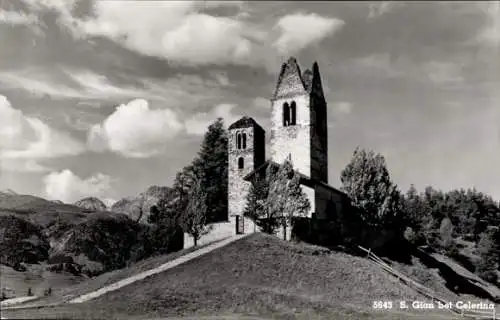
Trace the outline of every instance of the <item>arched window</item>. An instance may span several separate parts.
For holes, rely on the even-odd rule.
[[[289,126],[290,122],[290,108],[287,102],[286,101],[283,105],[283,126]]]
[[[292,101],[290,108],[290,125],[296,125],[296,102],[294,101]]]
[[[246,149],[246,133],[242,133],[242,149]]]
[[[237,132],[236,135],[236,147],[237,149],[241,149],[242,144],[242,140],[241,133]]]
[[[244,161],[243,157],[239,157],[241,158],[238,158],[238,169],[243,169],[244,167]]]

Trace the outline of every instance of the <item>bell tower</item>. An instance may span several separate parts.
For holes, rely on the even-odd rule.
[[[228,127],[228,133],[229,134],[228,141],[228,199],[229,221],[236,224],[236,219],[238,219],[238,224],[241,225],[242,221],[247,221],[243,217],[243,213],[246,205],[248,193],[250,189],[251,182],[243,180],[243,178],[265,162],[265,131],[255,120],[249,117],[243,117]],[[249,230],[243,230],[244,233]]]
[[[322,87],[318,64],[314,63],[312,69],[302,73],[296,59],[292,57],[282,66],[275,90],[271,99],[272,105],[271,121],[272,125],[271,131],[270,156],[274,162],[281,163],[290,156],[296,170],[309,177],[328,184],[328,156],[327,111],[327,106]]]

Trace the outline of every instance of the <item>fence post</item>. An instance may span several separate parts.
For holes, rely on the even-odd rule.
[[[464,315],[464,309],[463,308],[461,309],[460,310],[462,318]]]
[[[493,319],[496,320],[496,310],[494,307],[493,312]]]

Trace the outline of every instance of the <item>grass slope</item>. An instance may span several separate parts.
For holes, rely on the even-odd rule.
[[[198,318],[209,316],[238,315],[255,315],[259,319],[271,318],[296,319],[410,319],[450,318],[451,314],[447,313],[436,314],[425,311],[411,314],[396,309],[392,312],[372,310],[373,300],[421,300],[418,293],[400,283],[366,259],[336,252],[329,252],[322,248],[301,244],[291,244],[271,236],[258,233],[250,236],[164,272],[105,295],[87,303],[32,310],[9,311],[5,314],[8,318],[38,316],[81,318],[141,318],[191,316]]]
[[[41,305],[57,303],[67,301],[77,297],[97,290],[103,287],[140,273],[146,271],[153,269],[184,255],[223,240],[219,240],[200,246],[187,248],[173,253],[147,258],[136,263],[129,267],[108,272],[80,283],[63,288],[60,290],[56,291],[52,297],[46,297],[36,302],[35,305]]]

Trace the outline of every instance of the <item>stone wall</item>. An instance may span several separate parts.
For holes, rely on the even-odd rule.
[[[343,212],[347,209],[344,197],[340,194],[329,188],[319,185],[315,187],[316,211],[316,215],[318,219],[328,219],[330,220],[335,219]]]
[[[254,127],[248,128],[239,128],[230,131],[228,141],[229,142],[228,151],[228,203],[229,217],[242,214],[246,204],[246,196],[250,188],[250,182],[244,181],[243,177],[253,171],[255,167],[254,160]],[[246,149],[236,149],[236,137],[237,133],[246,133],[247,136]],[[244,160],[244,169],[238,169],[238,160],[241,156]]]
[[[235,224],[230,222],[222,222],[220,223],[215,223],[211,224],[212,228],[211,232],[201,237],[198,241],[198,245],[201,245],[226,238],[235,235]],[[192,237],[188,234],[184,232],[184,248],[188,248],[194,246],[194,241]]]
[[[309,99],[308,95],[302,95],[287,99],[280,99],[273,101],[271,119],[272,126],[271,130],[270,153],[271,160],[280,164],[291,154],[292,161],[295,169],[305,175],[310,176],[311,170],[311,149],[310,145],[311,141]],[[290,105],[292,101],[296,101],[296,125],[283,127],[283,105],[286,101]]]

